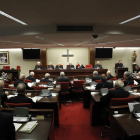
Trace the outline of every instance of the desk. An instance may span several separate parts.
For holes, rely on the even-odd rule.
[[[61,71],[65,72],[65,75],[68,76],[84,75],[88,75],[93,74],[93,72],[94,70],[98,71],[99,75],[103,74],[107,74],[105,73],[109,70],[108,69],[74,69],[70,70],[64,69],[63,70],[29,70],[29,73],[32,71],[35,73],[35,77],[36,79],[40,79],[40,76],[38,75],[43,75],[41,74],[45,75],[45,73],[50,73],[50,75],[60,76],[60,72],[63,72]]]
[[[119,78],[123,78],[124,72],[129,70],[127,69],[129,68],[117,68],[115,69],[116,71],[116,77]]]
[[[5,73],[12,73],[12,81],[15,81],[16,79],[19,79],[19,76],[20,76],[20,70],[2,70],[3,72],[5,72]],[[17,78],[15,79],[15,78]]]
[[[35,129],[31,132],[31,134],[24,133],[17,131],[16,132],[16,139],[18,140],[27,139],[42,140],[54,140],[54,128],[52,124],[53,122],[53,110],[49,109],[51,110],[47,109],[29,109],[29,113],[34,117],[37,115],[44,115],[45,119],[43,120],[38,120],[38,124]],[[11,109],[7,108],[3,110],[5,111],[3,112],[11,112]],[[12,110],[14,110],[13,108]]]
[[[111,121],[110,136],[110,140],[118,140],[116,139],[121,140],[140,140],[140,122],[136,120],[137,119],[130,114],[121,114],[123,115],[119,114],[121,115],[113,115]]]

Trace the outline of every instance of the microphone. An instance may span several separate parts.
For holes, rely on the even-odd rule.
[[[14,116],[14,112],[13,111],[6,102],[4,103],[11,111],[13,116]]]
[[[15,78],[17,77],[14,77],[16,81],[19,81]]]

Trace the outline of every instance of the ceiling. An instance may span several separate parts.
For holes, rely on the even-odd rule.
[[[1,15],[0,16],[0,48],[38,48],[61,47],[140,47],[140,18],[124,24],[122,25],[118,24],[121,22],[136,16],[140,15],[139,4],[140,6],[140,0],[131,1],[125,0],[104,0],[106,1],[97,0],[49,0],[1,0],[0,5],[0,10],[28,24],[27,26],[18,23]],[[57,32],[57,25],[80,26],[93,26],[93,31],[79,32],[65,31],[67,32]],[[92,38],[92,35],[98,35],[97,39]]]

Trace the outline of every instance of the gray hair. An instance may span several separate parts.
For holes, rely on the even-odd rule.
[[[30,72],[30,75],[33,76],[34,74],[34,72]]]
[[[21,74],[19,79],[23,80],[24,82],[25,76],[24,74],[23,74]]]
[[[124,74],[127,78],[131,77],[131,73],[127,71],[125,71]]]
[[[107,74],[111,75],[111,72],[109,71],[107,71]]]
[[[36,63],[41,63],[39,61]]]
[[[45,74],[45,78],[47,78],[51,76],[49,75],[51,74],[47,73]]]
[[[98,75],[98,71],[93,71],[93,74]]]
[[[64,76],[66,74],[64,72],[60,72],[60,76]]]
[[[23,83],[19,83],[17,87],[17,92],[20,94],[25,94],[26,85]]]
[[[124,82],[121,80],[117,80],[116,79],[115,86],[123,88],[121,87],[124,87]]]
[[[102,81],[106,81],[107,79],[106,75],[104,74],[103,73],[100,77]]]

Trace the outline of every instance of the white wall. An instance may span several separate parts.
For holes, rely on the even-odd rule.
[[[136,63],[139,64],[140,64],[140,48],[135,48],[124,47],[120,48],[117,48],[113,49],[113,57],[110,59],[95,59],[96,61],[99,60],[103,67],[104,68],[106,68],[112,72],[112,75],[115,75],[115,71],[114,66],[115,68],[115,63],[119,62],[118,61],[118,60],[122,60],[122,62],[124,66],[129,68],[129,71],[132,71],[132,62],[133,64],[132,57],[133,51],[136,51],[137,57]]]
[[[74,57],[70,57],[69,59],[71,63],[72,62],[73,65],[76,65],[77,63],[78,62],[84,65],[89,64],[89,55],[88,51],[89,52],[88,48],[48,48],[46,54],[47,52],[46,56],[47,54],[47,63],[48,65],[51,61],[52,63],[55,67],[58,63],[59,62],[63,65],[63,69],[64,67],[65,69],[67,64],[68,66],[67,57],[62,57],[62,54],[67,54],[67,49],[69,49],[69,54],[74,54]]]
[[[37,61],[41,61],[39,60],[27,60],[23,59],[22,50],[23,49],[0,49],[0,51],[9,51],[10,64],[8,65],[0,65],[0,68],[3,68],[3,66],[10,66],[10,68],[15,68],[16,70],[17,66],[17,65],[21,66],[21,74],[25,74],[25,76],[28,76],[29,74],[29,70],[33,70],[35,66]]]

